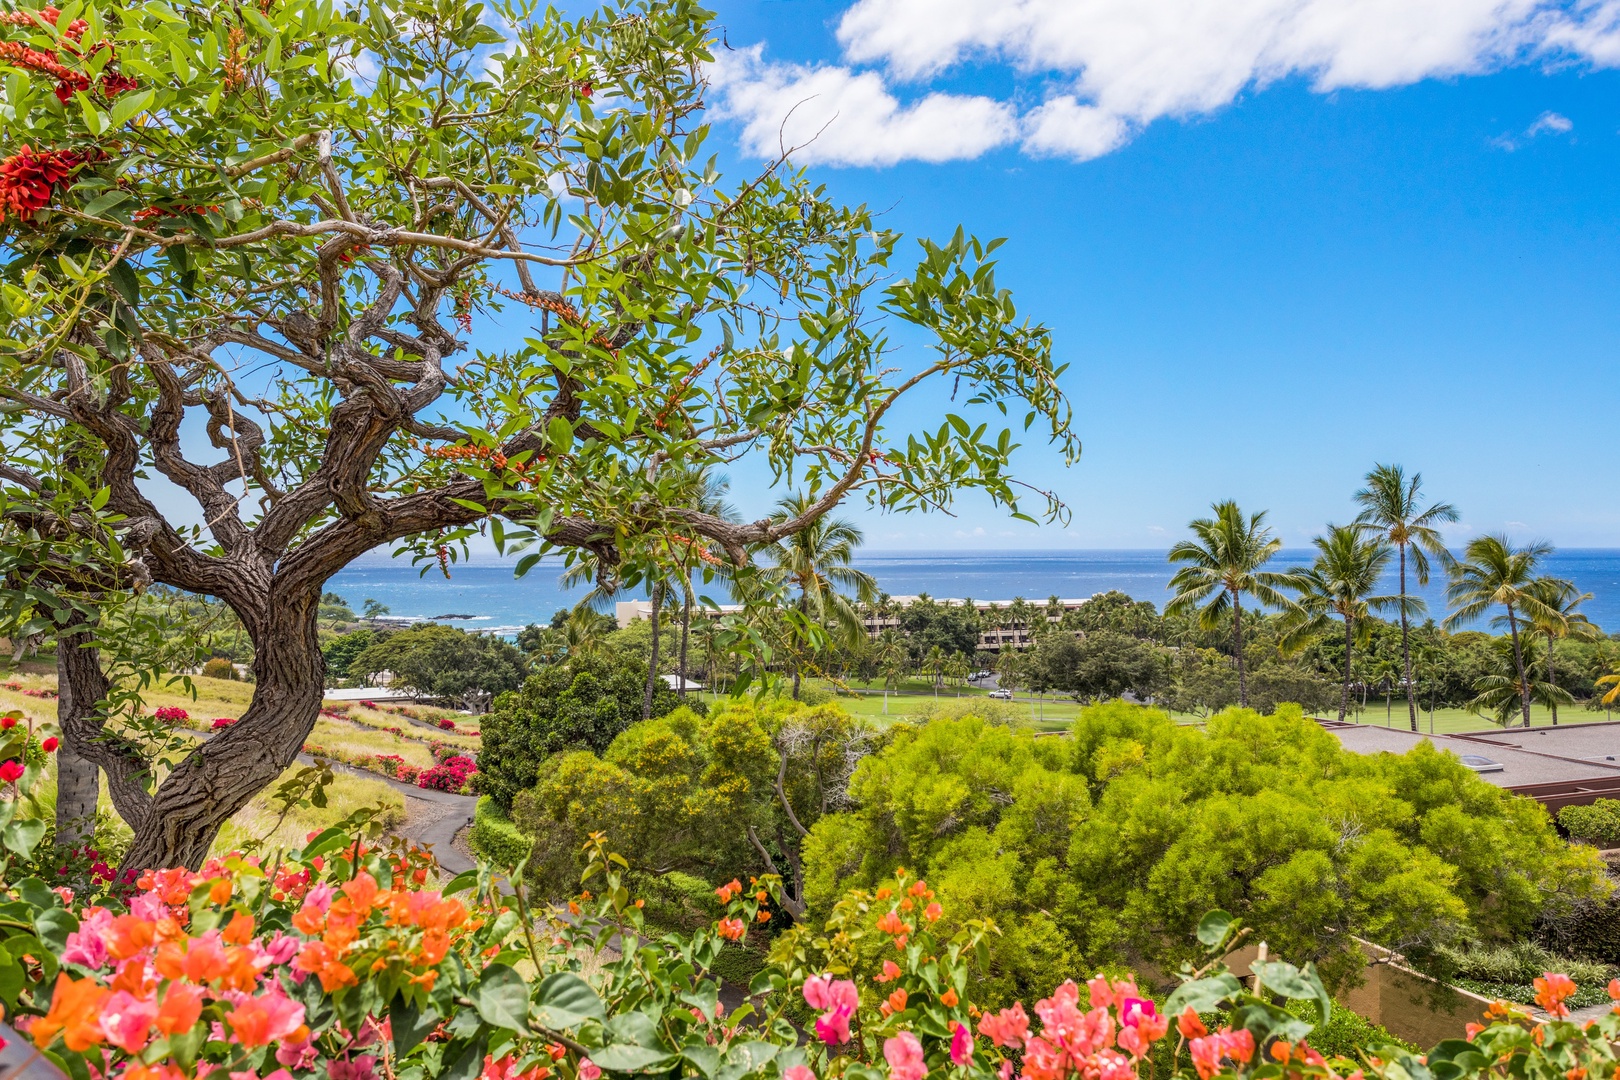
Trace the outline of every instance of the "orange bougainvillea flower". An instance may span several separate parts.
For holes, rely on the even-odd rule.
[[[902,971],[892,960],[884,960],[881,973],[874,980],[880,984],[890,982],[901,976]]]
[[[444,930],[432,929],[424,934],[421,946],[413,960],[418,966],[433,967],[438,965],[448,952],[451,944],[450,936]]]
[[[222,932],[222,940],[229,944],[236,945],[246,945],[252,940],[255,923],[254,917],[244,912],[237,912]]]
[[[357,979],[352,970],[341,962],[332,948],[324,942],[308,942],[300,951],[293,962],[298,970],[318,976],[324,991],[331,993],[342,987],[356,985]]]
[[[65,971],[58,975],[47,1014],[32,1025],[31,1034],[37,1046],[45,1048],[60,1034],[66,1047],[73,1052],[81,1053],[103,1041],[104,1035],[99,1023],[100,1006],[111,994],[92,978],[74,980]]]
[[[955,1007],[959,1002],[959,998],[954,988],[948,988],[940,997],[941,1004],[949,1008]]]
[[[729,918],[718,921],[717,932],[721,937],[731,941],[736,941],[741,939],[746,931],[746,926],[740,918]]]
[[[199,1020],[203,1002],[203,992],[201,988],[183,983],[172,983],[166,992],[154,1022],[159,1031],[167,1038],[189,1032]]]
[[[134,915],[117,915],[107,927],[104,935],[109,953],[114,960],[124,960],[147,948],[153,943],[155,936],[153,923]]]
[[[1568,1015],[1568,1008],[1563,1004],[1567,999],[1575,994],[1577,989],[1576,985],[1567,975],[1549,972],[1534,980],[1535,1000],[1540,1007],[1555,1018],[1560,1018]]]
[[[883,932],[891,934],[900,934],[909,932],[909,927],[895,912],[891,911],[886,913],[876,922],[877,929]]]

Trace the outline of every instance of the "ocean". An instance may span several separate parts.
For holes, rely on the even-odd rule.
[[[1038,551],[871,552],[860,555],[857,566],[874,576],[883,592],[898,596],[925,593],[937,598],[1007,601],[1019,596],[1039,602],[1052,595],[1076,599],[1115,589],[1162,607],[1172,569],[1161,550],[1072,550]],[[561,560],[545,560],[522,578],[514,578],[512,564],[492,560],[455,565],[448,580],[434,567],[425,576],[407,562],[382,559],[355,563],[332,578],[327,588],[345,597],[357,612],[368,597],[388,606],[391,615],[419,619],[467,616],[450,624],[509,635],[528,623],[548,621],[555,610],[574,604],[586,590],[564,591],[557,586]],[[1620,632],[1620,549],[1565,549],[1545,560],[1544,572],[1572,580],[1580,590],[1594,594],[1582,609],[1596,625]],[[1436,619],[1445,614],[1444,581],[1433,577],[1427,587],[1417,587],[1409,575],[1409,589],[1424,598]],[[1283,550],[1271,563],[1280,570],[1310,562],[1310,549]],[[710,591],[715,602],[727,602],[726,596]],[[1396,589],[1392,573],[1386,587],[1392,594]],[[639,591],[624,598],[645,598]]]

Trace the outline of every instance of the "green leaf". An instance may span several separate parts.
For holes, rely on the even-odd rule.
[[[699,1043],[683,1047],[681,1056],[693,1065],[704,1077],[713,1077],[719,1066],[719,1053],[714,1047]]]
[[[5,848],[25,858],[29,857],[34,849],[45,835],[47,827],[44,819],[32,818],[33,819],[15,820],[8,825],[0,836],[3,841]]]
[[[454,877],[442,891],[441,895],[447,897],[464,890],[477,887],[478,881],[478,875],[476,870],[468,870]]]
[[[390,1027],[396,1055],[401,1057],[407,1054],[424,1040],[438,1024],[439,1018],[436,1013],[422,1009],[399,994],[389,1004]]]
[[[777,1044],[753,1041],[734,1044],[726,1054],[725,1062],[717,1075],[715,1080],[740,1080],[744,1076],[757,1071],[774,1058],[780,1048]]]
[[[447,1053],[446,1058],[451,1064],[438,1074],[437,1080],[469,1080],[480,1075],[487,1047],[487,1039],[482,1036],[469,1043],[452,1061]]]
[[[1198,940],[1210,949],[1218,948],[1225,940],[1231,928],[1233,920],[1227,912],[1217,909],[1206,913],[1199,922],[1196,934]]]
[[[555,972],[542,980],[537,988],[534,999],[536,1021],[543,1026],[557,1030],[573,1028],[588,1020],[605,1020],[605,1009],[600,998],[585,980],[570,972]]]
[[[1332,998],[1322,983],[1313,965],[1307,964],[1303,970],[1281,961],[1272,961],[1260,966],[1259,972],[1263,988],[1293,1000],[1312,1000],[1317,1004],[1318,1024],[1327,1023],[1332,1007]]]
[[[627,1044],[616,1044],[596,1050],[590,1055],[592,1062],[604,1070],[629,1073],[662,1071],[676,1060],[676,1056],[665,1051]]]
[[[129,201],[130,197],[127,192],[115,188],[103,193],[84,206],[82,212],[88,216],[97,217],[103,216],[106,211],[123,203]],[[124,268],[128,273],[128,268],[121,260],[114,268]],[[126,300],[133,304],[136,300],[130,300],[126,295]]]
[[[1198,1013],[1213,1012],[1242,991],[1242,985],[1236,977],[1228,972],[1214,976],[1184,983],[1172,993],[1165,1006],[1168,1015],[1177,1016],[1190,1006]]]
[[[150,105],[156,95],[153,89],[147,89],[133,93],[125,92],[113,103],[110,126],[114,128],[120,127],[138,113],[145,111]]]
[[[471,990],[470,996],[482,1020],[497,1028],[521,1032],[527,1030],[529,998],[527,986],[519,973],[510,966],[499,964],[488,967]]]
[[[340,828],[331,827],[318,834],[303,850],[302,857],[306,861],[347,846],[350,840],[348,833]]]
[[[39,912],[33,920],[39,937],[46,945],[50,946],[55,953],[59,954],[65,949],[67,936],[79,928],[79,922],[73,914],[65,909],[58,907]]]

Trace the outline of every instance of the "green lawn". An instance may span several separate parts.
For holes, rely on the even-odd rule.
[[[904,691],[889,693],[886,708],[880,682],[871,693],[841,691],[829,682],[813,679],[812,684],[836,694],[835,701],[849,712],[884,724],[912,718],[924,704],[936,700],[927,679],[909,679]],[[1057,729],[1076,718],[1083,707],[1069,698],[1050,694],[1043,700],[1019,692],[1012,703],[1039,728]],[[1433,714],[1433,732],[1438,734],[1499,730],[1488,717],[1471,714],[1461,708],[1439,708]],[[1560,724],[1613,720],[1612,714],[1576,706],[1559,709]],[[1352,722],[1382,726],[1387,723],[1383,699],[1370,700],[1365,711],[1352,711],[1346,718]],[[938,695],[939,702],[984,698],[986,689],[946,687]],[[1404,727],[1408,722],[1404,700],[1391,700],[1387,719],[1389,726]],[[1532,726],[1545,726],[1551,723],[1550,711],[1539,705],[1531,707]],[[1180,723],[1196,723],[1204,719],[1200,715],[1177,713],[1172,717]],[[1430,713],[1420,710],[1420,731],[1430,732]],[[851,691],[864,688],[868,685],[852,681],[844,684]],[[1336,719],[1337,709],[1318,714],[1327,719]]]

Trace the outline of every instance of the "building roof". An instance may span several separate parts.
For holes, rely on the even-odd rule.
[[[1511,746],[1532,752],[1620,767],[1620,722],[1581,722],[1553,727],[1519,728],[1473,733],[1466,736],[1469,740],[1501,746]]]
[[[1336,736],[1344,747],[1358,753],[1404,753],[1423,740],[1460,757],[1489,783],[1508,788],[1591,780],[1620,780],[1620,763],[1583,759],[1596,755],[1564,756],[1564,745],[1596,746],[1595,741],[1534,738],[1539,731],[1572,732],[1582,728],[1610,727],[1609,740],[1620,740],[1620,724],[1589,724],[1551,729],[1532,729],[1522,734],[1532,738],[1515,740],[1513,732],[1490,732],[1465,735],[1430,735],[1376,725],[1327,722],[1323,726]]]

